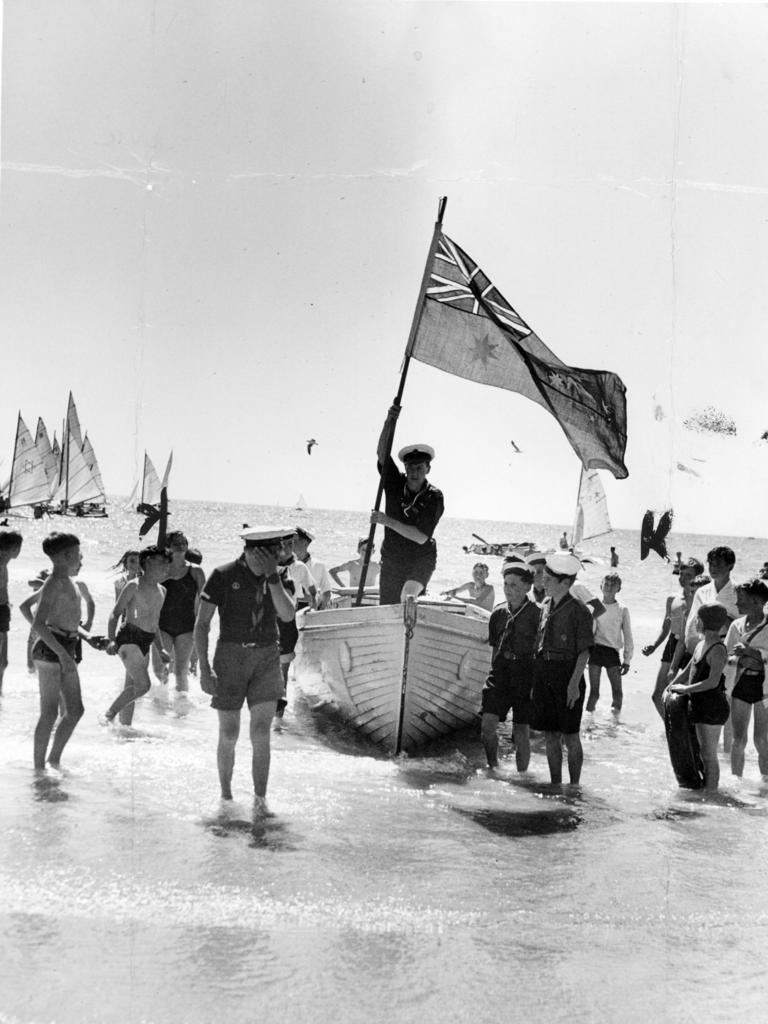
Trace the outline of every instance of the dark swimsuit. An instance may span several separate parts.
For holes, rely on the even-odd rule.
[[[65,650],[78,664],[82,659],[82,645],[78,634],[61,633],[56,630],[50,629],[57,640]],[[38,638],[35,643],[32,652],[32,659],[48,663],[59,663],[59,656],[42,639]]]
[[[147,654],[155,638],[156,634],[141,629],[132,624],[126,624],[118,631],[115,641],[118,652],[122,646],[133,645],[138,646],[144,656]]]
[[[722,725],[727,721],[730,711],[725,689],[725,677],[722,673],[716,687],[703,691],[697,691],[690,693],[690,718],[692,722],[700,724],[717,725]],[[690,682],[697,683],[708,677],[710,670],[708,659],[709,653],[718,645],[725,646],[721,641],[709,646],[699,661],[694,661],[692,665],[693,670]]]
[[[184,634],[193,632],[195,621],[195,603],[198,592],[197,584],[189,567],[187,573],[179,579],[168,578],[162,584],[166,591],[164,602],[161,610],[159,622],[159,629],[174,638]]]

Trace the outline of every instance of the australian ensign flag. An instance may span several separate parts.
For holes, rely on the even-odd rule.
[[[629,476],[623,461],[626,444],[626,389],[620,378],[613,372],[576,368],[564,364],[531,329],[469,256],[445,235],[440,233],[422,306],[421,315],[409,353],[411,357],[461,377],[520,393],[544,407],[557,419],[585,469],[607,469],[620,479]]]

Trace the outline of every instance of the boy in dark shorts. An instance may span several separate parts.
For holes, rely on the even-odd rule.
[[[495,609],[489,621],[489,641],[493,650],[491,671],[482,692],[482,710],[481,733],[489,767],[494,768],[498,766],[498,724],[505,721],[510,708],[513,715],[513,731],[517,771],[527,771],[530,759],[530,743],[529,730],[533,673],[533,658],[541,612],[538,606],[527,597],[533,581],[533,571],[524,563],[509,562],[502,567],[506,604]]]
[[[142,575],[126,583],[121,592],[108,620],[108,654],[119,656],[126,668],[126,681],[122,691],[104,715],[104,724],[110,724],[121,711],[121,724],[131,724],[136,700],[150,691],[149,660],[150,648],[154,645],[164,665],[170,663],[170,654],[163,648],[159,630],[159,619],[165,596],[165,589],[160,582],[167,574],[171,558],[165,549],[150,545],[139,552],[139,559]],[[118,632],[118,624],[124,615],[125,619]]]
[[[264,808],[269,773],[271,722],[283,690],[276,619],[286,622],[294,620],[295,607],[283,584],[277,567],[284,553],[284,542],[294,535],[293,528],[248,528],[241,535],[245,545],[242,555],[236,560],[213,570],[203,589],[195,627],[195,642],[198,650],[201,689],[212,696],[211,706],[217,710],[219,725],[217,760],[222,800],[232,800],[232,779],[243,704],[247,702],[250,718],[249,729],[252,748],[252,777],[255,797],[254,810],[260,813]],[[211,622],[217,610],[219,614],[219,635],[212,665],[209,659],[209,638]]]
[[[547,595],[542,611],[537,640],[534,670],[532,728],[545,732],[547,756],[551,781],[556,784],[562,783],[562,745],[566,747],[570,783],[579,783],[583,759],[583,754],[579,731],[586,687],[583,676],[593,642],[593,618],[586,606],[569,592],[581,567],[579,559],[567,553],[546,555],[544,582]]]
[[[49,741],[59,710],[60,697],[65,709],[56,728],[47,761],[51,767],[58,768],[63,750],[84,712],[76,660],[81,610],[81,595],[71,578],[78,575],[82,563],[79,540],[74,534],[53,532],[42,543],[43,552],[52,560],[52,571],[43,584],[31,626],[37,637],[32,654],[40,688],[40,715],[34,734],[34,765],[37,770],[45,769]]]
[[[768,688],[766,684],[766,663],[768,659],[768,619],[765,614],[765,606],[768,601],[768,584],[760,578],[753,578],[737,586],[737,606],[741,616],[731,623],[725,638],[726,649],[731,670],[731,711],[730,720],[732,724],[731,771],[734,776],[741,777],[743,772],[749,725],[754,707],[753,739],[758,756],[759,769],[764,780],[768,779]]]
[[[634,649],[629,609],[617,600],[616,594],[621,590],[622,580],[617,572],[609,572],[603,579],[601,586],[603,597],[604,613],[595,620],[594,642],[589,661],[589,678],[590,690],[586,708],[588,712],[594,711],[600,695],[600,677],[604,667],[612,690],[612,711],[617,714],[621,709],[623,701],[622,676],[628,672]]]
[[[2,691],[4,675],[7,666],[7,642],[10,623],[10,604],[8,590],[8,563],[19,556],[23,541],[22,535],[16,531],[6,530],[0,530],[0,695]]]

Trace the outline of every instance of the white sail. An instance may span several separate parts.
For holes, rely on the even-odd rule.
[[[296,501],[295,510],[300,511],[306,509],[306,500],[302,493],[300,494]]]
[[[52,491],[56,484],[59,471],[59,458],[54,452],[43,420],[39,417],[38,421],[35,439],[35,444],[44,466],[46,475],[49,485],[49,490]]]
[[[161,481],[151,460],[145,450],[143,477],[141,499],[141,503],[145,504],[156,505],[160,503]]]
[[[575,547],[582,541],[606,534],[612,531],[608,512],[606,496],[597,470],[586,470],[582,468],[576,510],[576,514],[571,546]]]
[[[7,498],[9,507],[33,505],[47,501],[50,493],[50,488],[43,461],[30,432],[19,413],[14,449],[14,456]]]
[[[82,435],[79,419],[73,397],[70,393],[62,447],[60,476],[58,484],[52,496],[51,501],[66,508],[84,502],[103,502],[105,497],[99,470],[89,441],[88,459],[84,453]],[[96,470],[95,475],[92,468],[94,464]]]
[[[139,494],[139,483],[137,479],[127,500],[122,507],[124,511],[135,511]]]
[[[97,489],[101,500],[105,500],[105,491],[97,459],[91,442],[86,432],[83,444],[82,453],[89,470],[93,484]],[[94,500],[92,499],[79,499],[82,500]]]
[[[161,489],[169,487],[168,486],[169,479],[173,461],[173,451],[171,450],[166,466],[161,483]]]

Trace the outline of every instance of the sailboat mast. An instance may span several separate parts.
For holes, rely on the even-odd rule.
[[[10,503],[13,487],[13,473],[16,456],[16,452],[18,444],[19,435],[21,420],[21,414],[19,410],[17,421],[17,426],[11,465],[10,476],[8,484],[8,491],[6,498],[7,506],[10,507]]]
[[[145,449],[144,457],[144,461],[143,465],[142,476],[141,497],[140,504],[143,504],[145,501],[145,488],[147,473],[147,452]]]
[[[582,464],[580,471],[576,505],[572,532],[571,537],[571,547],[575,548],[577,544],[581,539],[577,534],[579,518],[580,505],[580,501],[582,493],[582,488],[584,477],[584,468]]]

